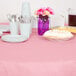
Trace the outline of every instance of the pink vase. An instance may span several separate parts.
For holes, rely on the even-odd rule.
[[[49,18],[46,14],[46,16],[39,15],[38,22],[38,33],[39,35],[43,35],[45,32],[49,30]]]

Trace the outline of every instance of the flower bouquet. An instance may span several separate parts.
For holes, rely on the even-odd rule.
[[[49,30],[49,17],[50,15],[54,15],[53,9],[49,7],[45,8],[41,8],[36,11],[35,14],[38,18],[38,33],[39,35],[43,35],[44,33],[45,32]]]

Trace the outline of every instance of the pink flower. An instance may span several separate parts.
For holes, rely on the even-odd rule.
[[[52,8],[48,7],[46,8],[42,8],[38,10],[37,10],[35,14],[38,16],[39,15],[49,15],[49,14],[53,15],[54,13]]]
[[[48,7],[46,9],[49,13],[50,11],[50,14],[54,15],[54,12],[52,8]]]
[[[37,11],[39,12],[43,12],[43,9],[42,8]]]
[[[42,15],[43,13],[44,12],[42,8],[38,10],[37,11],[37,15]]]

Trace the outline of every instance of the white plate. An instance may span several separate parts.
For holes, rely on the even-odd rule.
[[[10,26],[8,25],[0,25],[0,31],[5,32],[9,32],[10,30]]]
[[[3,35],[1,39],[4,41],[9,42],[22,42],[27,40],[28,38],[25,37],[27,36],[19,35],[4,35],[4,37]]]

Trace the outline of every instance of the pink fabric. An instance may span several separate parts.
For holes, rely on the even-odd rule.
[[[9,23],[7,22],[3,23],[0,23],[0,25],[9,25]]]
[[[0,40],[0,76],[76,76],[76,37],[73,37],[75,38],[69,41],[50,41],[46,40],[40,36],[36,34],[38,33],[37,32],[34,28],[33,31],[33,32],[29,40],[25,42],[21,43],[6,43]]]

